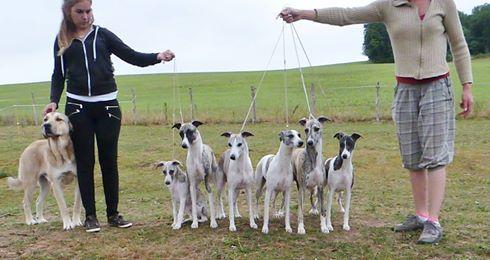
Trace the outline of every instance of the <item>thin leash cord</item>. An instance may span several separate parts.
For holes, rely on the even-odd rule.
[[[284,34],[284,24],[283,27],[279,36],[276,42],[271,55],[264,71],[258,85],[257,90],[252,101],[250,105],[247,113],[241,128],[240,131],[241,133],[244,129],[246,124],[249,117],[254,103],[261,87],[266,74],[271,62],[274,55],[276,51],[278,45],[281,38]]]
[[[176,61],[174,58],[173,65],[173,103],[172,122],[172,126],[175,125],[175,121],[176,103]],[[175,145],[176,147],[175,140],[175,131],[172,130],[172,159],[175,159]]]
[[[284,73],[284,78],[285,98],[285,110],[286,128],[289,128],[289,119],[288,100],[288,84],[287,77],[286,58],[286,49],[285,34],[283,33],[282,35],[283,41],[283,53]],[[284,32],[284,23],[283,25],[283,32]]]
[[[302,85],[304,92],[308,109],[309,115],[309,117],[314,119],[315,118],[311,111],[311,109],[305,83],[304,78],[304,77],[300,61],[298,52],[295,38],[294,29],[293,25],[291,23],[291,31],[293,42],[297,60],[300,73],[301,77]]]

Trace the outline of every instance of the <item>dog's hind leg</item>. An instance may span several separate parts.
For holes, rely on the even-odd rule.
[[[247,199],[248,204],[249,208],[249,217],[250,227],[254,229],[257,229],[258,227],[256,223],[255,224],[254,216],[253,207],[252,190],[251,185],[250,185],[246,187]]]
[[[79,186],[77,180],[75,183],[75,188],[73,214],[73,224],[76,226],[81,226],[83,225],[81,219],[81,206],[82,208],[81,196]]]
[[[345,213],[345,210],[342,204],[342,192],[338,192],[337,195],[337,201],[340,208],[340,211],[343,213]]]
[[[304,226],[303,211],[304,195],[305,191],[303,187],[300,186],[298,197],[298,234],[305,234],[306,232]]]
[[[24,192],[23,206],[27,225],[32,225],[37,224],[36,220],[33,217],[31,207],[32,202],[34,193],[36,188],[36,184],[31,184],[27,186],[26,185]]]
[[[291,233],[292,233],[292,229],[290,225],[290,190],[289,188],[282,194],[284,194],[285,210],[285,228],[286,232]]]
[[[59,179],[53,179],[51,183],[51,188],[52,186],[54,196],[58,204],[60,210],[60,214],[63,221],[63,226],[64,230],[69,230],[74,228],[74,224],[72,222],[71,218],[70,218],[68,210],[61,186],[61,183]]]
[[[47,221],[44,217],[43,212],[44,214],[44,205],[46,197],[49,192],[49,182],[46,178],[45,176],[41,176],[39,180],[40,189],[40,193],[38,199],[37,197],[36,206],[36,219],[37,223],[46,223]]]
[[[318,186],[314,187],[312,191],[310,191],[310,198],[311,208],[309,212],[309,214],[316,215],[320,214],[319,213],[317,203],[318,205],[318,195],[317,197],[318,190]]]
[[[240,218],[242,217],[239,211],[239,208],[237,203],[238,197],[240,193],[240,190],[236,190],[234,194],[234,200],[233,198],[234,203],[235,213],[235,217]]]
[[[255,207],[256,209],[254,213],[254,218],[259,219],[260,217],[259,210],[260,198],[262,195],[263,189],[265,182],[265,180],[260,175],[260,179],[256,181],[256,193],[255,195],[256,203]],[[258,173],[259,169],[258,171],[257,169],[257,175]]]
[[[348,189],[346,191],[346,196],[345,200],[346,205],[345,210],[343,222],[343,229],[347,231],[350,230],[349,221],[349,212],[351,200],[351,191],[352,190]]]
[[[222,219],[226,218],[226,216],[223,203],[223,193],[222,193],[225,187],[226,178],[222,170],[218,170],[217,173],[217,178],[216,183],[217,189],[217,193],[219,205],[219,211],[216,217],[218,219]]]
[[[329,233],[329,231],[326,224],[326,214],[324,206],[323,195],[323,191],[324,191],[323,187],[319,186],[317,189],[317,195],[318,201],[320,204],[319,209],[320,207],[320,222],[321,232],[324,233]]]

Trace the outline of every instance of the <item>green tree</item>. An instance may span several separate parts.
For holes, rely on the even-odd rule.
[[[484,4],[474,8],[472,11],[472,15],[469,17],[467,26],[470,32],[467,40],[470,50],[473,55],[483,53],[490,53],[490,4]]]
[[[378,23],[364,25],[364,36],[363,51],[364,55],[368,56],[370,61],[376,63],[390,63],[394,62],[393,54],[391,44],[388,33],[384,24]]]

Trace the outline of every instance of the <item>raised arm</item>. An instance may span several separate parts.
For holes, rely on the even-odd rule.
[[[63,71],[62,56],[58,56],[59,48],[58,44],[58,40],[56,38],[54,45],[53,51],[54,61],[54,68],[51,80],[50,103],[46,106],[44,110],[44,114],[50,112],[55,111],[57,107],[63,91],[65,82],[65,79]]]

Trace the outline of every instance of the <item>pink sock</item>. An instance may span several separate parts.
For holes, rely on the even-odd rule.
[[[427,214],[422,213],[417,211],[416,214],[419,218],[419,219],[423,221],[427,221],[429,219],[429,215]]]
[[[439,217],[434,217],[432,216],[428,218],[428,221],[435,223],[439,223],[438,218]]]

